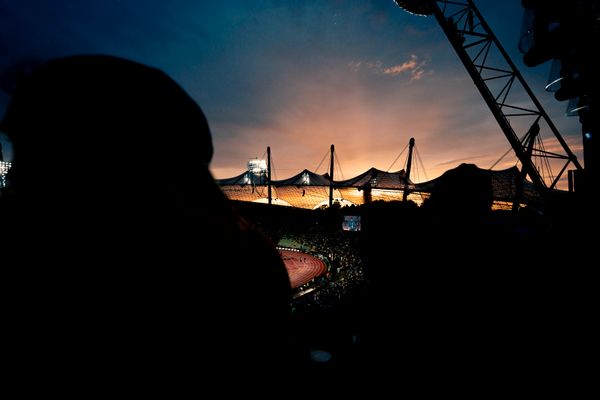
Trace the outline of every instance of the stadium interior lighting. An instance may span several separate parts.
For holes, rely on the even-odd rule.
[[[310,178],[308,173],[304,173],[302,177],[303,181],[303,184],[308,185],[310,184]]]
[[[267,163],[265,160],[256,158],[257,159],[251,159],[249,160],[247,165],[248,169],[251,173],[258,175],[266,173],[267,169]]]

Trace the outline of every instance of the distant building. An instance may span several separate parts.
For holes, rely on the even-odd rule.
[[[4,161],[0,161],[0,188],[5,187],[6,185],[6,175],[8,171],[11,167],[11,163],[9,162]]]

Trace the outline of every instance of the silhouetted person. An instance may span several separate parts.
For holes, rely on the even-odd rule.
[[[213,152],[210,130],[200,107],[171,79],[159,70],[119,58],[104,56],[78,56],[50,61],[19,83],[1,126],[14,146],[14,161],[10,178],[12,195],[4,198],[0,210],[7,247],[2,252],[16,274],[12,280],[16,296],[11,310],[15,319],[9,329],[23,341],[21,363],[59,374],[51,380],[59,386],[69,386],[74,381],[88,385],[88,390],[109,390],[123,383],[128,389],[205,391],[205,375],[236,379],[247,374],[271,375],[286,370],[290,287],[285,267],[273,245],[234,213],[207,168]]]
[[[421,209],[410,203],[374,203],[364,211],[364,259],[369,288],[365,314],[364,349],[365,364],[385,371],[391,360],[395,360],[406,369],[400,374],[409,382],[432,378],[440,381],[456,371],[457,366],[464,362],[474,365],[486,365],[479,357],[496,357],[495,348],[502,347],[489,338],[489,317],[496,314],[494,300],[485,293],[490,290],[490,273],[493,269],[486,258],[492,245],[482,248],[481,243],[489,238],[484,233],[485,220],[492,204],[492,189],[490,176],[473,165],[464,164],[437,178],[430,198]]]
[[[445,172],[437,181],[432,191],[431,196],[427,203],[426,207],[439,217],[445,219],[449,218],[457,220],[461,222],[470,222],[484,218],[491,210],[493,199],[492,183],[490,175],[485,171],[472,164],[461,164],[456,168]]]

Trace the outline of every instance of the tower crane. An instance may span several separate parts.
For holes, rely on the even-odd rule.
[[[483,17],[472,0],[393,0],[397,5],[412,14],[423,16],[433,15],[444,32],[506,137],[521,164],[523,179],[527,175],[541,195],[545,195],[555,187],[571,163],[579,171],[582,167],[564,139]],[[546,134],[553,142],[549,151],[542,142],[542,134]],[[557,174],[552,173],[552,165],[558,164],[560,168]],[[517,132],[522,132],[523,136],[519,137]],[[513,95],[518,91],[518,99]]]

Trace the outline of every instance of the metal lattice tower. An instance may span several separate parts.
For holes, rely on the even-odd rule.
[[[498,123],[523,167],[523,174],[528,176],[541,194],[545,193],[549,189],[554,189],[568,167],[572,163],[576,169],[582,169],[576,157],[549,117],[475,5],[472,0],[456,1],[411,0],[394,0],[397,5],[410,13],[425,16],[434,15]],[[536,124],[541,129],[535,144],[531,142],[529,132]],[[555,174],[552,170],[553,165],[559,172]],[[523,134],[521,139],[517,132]]]

